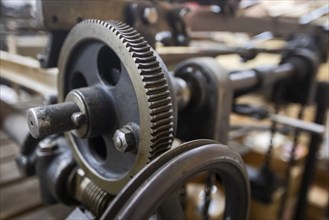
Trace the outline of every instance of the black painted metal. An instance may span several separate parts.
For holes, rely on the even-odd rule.
[[[162,155],[148,165],[136,176],[130,182],[116,197],[105,212],[101,219],[145,219],[153,213],[161,204],[164,200],[178,189],[184,181],[197,174],[207,171],[211,171],[220,175],[224,185],[226,195],[226,200],[225,219],[247,219],[249,206],[249,182],[246,175],[246,171],[240,156],[233,152],[225,146],[221,145],[209,140],[198,140],[196,141],[188,142]]]
[[[309,150],[304,167],[304,171],[299,192],[298,201],[295,209],[294,218],[296,220],[302,220],[306,218],[307,208],[307,196],[309,189],[310,185],[314,178],[314,172],[317,160],[316,155],[320,147],[321,143],[323,139],[322,135],[312,133],[310,142],[308,146]],[[319,82],[318,85],[315,101],[316,103],[316,110],[314,122],[318,124],[324,125],[326,120],[329,103],[329,82]]]
[[[49,137],[51,144],[53,144],[50,149],[44,149],[49,146],[44,146],[44,148],[39,147],[36,152],[37,157],[36,162],[36,174],[38,178],[40,183],[40,187],[41,195],[43,202],[47,204],[53,204],[59,202],[63,203],[67,205],[75,205],[79,204],[75,200],[71,194],[68,190],[68,181],[69,183],[71,173],[76,169],[76,163],[73,157],[72,152],[68,143],[66,139],[62,136],[58,137]]]

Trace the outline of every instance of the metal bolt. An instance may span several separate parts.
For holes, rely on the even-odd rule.
[[[132,128],[128,125],[125,126],[115,131],[113,138],[114,144],[117,150],[121,152],[126,152],[134,150],[134,149],[136,146],[136,138]]]
[[[50,153],[53,152],[58,149],[58,145],[57,145],[56,141],[53,140],[49,138],[48,138],[44,140],[39,143],[39,148],[40,152],[46,153]]]
[[[73,113],[71,117],[72,122],[78,127],[80,127],[86,123],[87,119],[87,118],[86,114],[85,114],[81,112],[75,112],[77,113]]]
[[[159,16],[156,8],[148,7],[146,8],[145,8],[143,13],[143,17],[147,23],[151,24],[155,24],[158,20]]]

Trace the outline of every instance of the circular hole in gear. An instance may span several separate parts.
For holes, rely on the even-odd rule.
[[[97,59],[98,72],[101,78],[107,83],[113,86],[114,86],[118,83],[121,73],[121,62],[118,56],[114,53],[112,49],[111,49],[107,46],[103,46],[99,51]]]
[[[90,150],[92,154],[95,158],[96,160],[100,162],[104,162],[106,160],[107,156],[107,150],[105,140],[103,139],[104,138],[100,136],[98,137],[90,138],[89,140],[89,144]]]
[[[85,78],[82,74],[83,73],[78,72],[74,74],[71,81],[72,87],[72,89],[83,88],[81,87],[86,87],[88,86],[87,82]]]

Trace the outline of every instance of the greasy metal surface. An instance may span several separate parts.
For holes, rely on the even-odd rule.
[[[60,71],[59,78],[59,100],[63,101],[68,92],[80,86],[86,86],[99,85],[107,89],[112,95],[116,115],[107,115],[116,120],[108,126],[112,128],[110,132],[100,137],[105,141],[107,154],[104,162],[85,157],[92,153],[88,148],[90,141],[77,138],[71,134],[67,134],[73,147],[76,158],[88,177],[103,189],[111,193],[117,193],[126,182],[151,160],[171,147],[174,129],[174,119],[172,106],[171,93],[165,73],[151,47],[147,45],[142,36],[132,29],[122,23],[113,21],[109,23],[96,20],[89,20],[81,23],[72,30],[64,45],[60,56],[59,67]],[[114,131],[129,122],[133,122],[140,126],[140,136],[137,152],[130,152],[122,153],[116,150],[113,144],[112,138]],[[118,78],[103,78],[108,76],[99,69],[108,64],[113,65],[120,65],[121,73]],[[110,48],[112,59],[103,61],[102,66],[98,66],[98,56],[101,48]],[[82,85],[75,85],[74,75],[79,75],[85,80],[80,80]]]
[[[248,215],[249,201],[249,182],[246,175],[246,170],[240,157],[224,146],[208,140],[197,140],[183,144],[176,148],[165,153],[145,167],[117,196],[108,208],[101,219],[145,219],[151,215],[161,204],[168,197],[184,183],[189,178],[199,173],[206,171],[214,171],[220,175],[225,188],[226,198],[226,203],[225,218],[236,219],[246,219]]]
[[[86,177],[84,171],[79,168],[73,172],[71,177],[69,181],[69,187],[71,195],[93,214],[96,218],[100,217],[107,207],[112,198],[112,196],[94,184],[90,179]],[[87,217],[83,218],[84,219]]]

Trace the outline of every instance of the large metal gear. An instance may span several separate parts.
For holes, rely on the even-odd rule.
[[[71,132],[67,132],[67,136],[71,143],[77,162],[85,171],[87,176],[98,185],[111,194],[115,194],[141,169],[153,159],[170,148],[173,140],[174,132],[174,121],[175,115],[171,85],[165,68],[162,62],[140,34],[130,27],[121,22],[113,21],[106,22],[97,20],[85,20],[72,29],[65,42],[60,55],[59,66],[60,71],[58,80],[59,102],[72,101],[72,97],[68,98],[69,92],[78,89],[83,92],[83,87],[101,91],[107,94],[108,100],[96,95],[91,100],[91,105],[108,105],[113,107],[108,113],[100,112],[103,117],[97,121],[103,123],[108,120],[109,125],[104,125],[106,132],[96,136],[89,133],[89,138],[81,138]],[[137,128],[135,133],[137,145],[135,150],[122,153],[115,148],[112,138],[116,130],[128,124],[132,124]],[[87,127],[84,132],[89,132]]]

